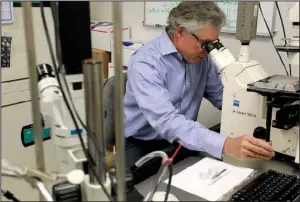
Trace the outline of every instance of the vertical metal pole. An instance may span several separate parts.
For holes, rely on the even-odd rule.
[[[32,108],[32,112],[34,131],[35,152],[36,158],[36,163],[37,167],[41,172],[45,172],[43,141],[42,135],[41,116],[40,112],[39,99],[38,82],[36,68],[36,58],[33,25],[31,2],[22,2],[23,8],[24,19],[25,37],[26,48],[28,61],[28,69],[30,84],[31,102]],[[40,196],[40,201],[44,200],[41,194]]]
[[[93,88],[92,83],[93,73],[92,69],[90,65],[91,64],[86,61],[85,60],[83,65],[84,83],[85,100],[86,118],[86,123],[87,129],[90,131],[87,131],[88,135],[87,142],[88,147],[87,148],[88,152],[87,152],[90,157],[92,160],[92,162],[88,159],[87,158],[89,171],[88,171],[90,183],[94,184],[97,182],[95,177],[91,169],[95,166],[94,163],[96,157],[96,153],[94,147],[92,139],[89,137],[93,136],[93,132],[95,131],[94,120],[94,114],[93,105],[94,107],[93,99],[94,101]]]
[[[97,156],[96,162],[97,172],[99,173],[99,177],[102,183],[104,183],[106,179],[106,167],[105,169],[106,164],[105,151],[104,130],[104,120],[103,99],[103,63],[99,61],[93,60],[91,66],[92,64],[93,78],[93,83],[94,105],[94,110],[95,114],[94,118],[95,132],[95,138],[96,142],[94,142],[94,146],[99,149],[96,150],[98,158]]]
[[[4,130],[1,130],[0,135],[0,144],[3,145],[2,140],[2,131]],[[0,15],[2,16],[1,12],[2,10],[2,3],[0,3]],[[0,113],[0,121],[2,124],[2,113]],[[2,78],[2,70],[0,70],[0,78]],[[2,177],[0,180],[0,187],[3,187],[1,186],[2,184]],[[0,87],[0,93],[2,96],[2,87]],[[0,151],[0,155],[2,158],[2,148]],[[2,27],[0,26],[0,33],[2,33],[2,29],[1,29]],[[0,105],[2,106],[2,98],[0,101]],[[0,58],[1,56],[1,47],[0,49]],[[0,40],[1,42],[1,37]]]
[[[115,101],[115,118],[116,152],[116,168],[117,190],[117,201],[126,201],[125,188],[125,145],[124,141],[125,137],[124,138],[123,107],[124,85],[123,77],[122,52],[122,35],[121,31],[122,21],[122,2],[113,2],[113,6],[112,10],[113,14],[114,43],[115,73],[115,93],[114,97]]]
[[[86,102],[85,100],[86,106],[87,128],[89,129],[89,137],[93,137],[88,139],[88,153],[93,161],[94,162],[89,162],[89,168],[94,167],[100,180],[104,184],[106,179],[105,158],[104,128],[104,122],[103,99],[103,66],[102,62],[90,59],[84,61],[83,69],[84,75],[84,83]],[[91,170],[89,169],[90,183],[97,184],[97,180]]]
[[[89,134],[92,138],[88,138],[88,150],[91,155],[91,158],[95,161],[88,167],[93,166],[96,168],[98,176],[103,184],[106,180],[105,157],[104,130],[104,122],[103,99],[103,77],[102,62],[90,59],[84,61],[84,71],[85,95],[87,99],[86,102],[87,124],[89,129],[91,130]],[[96,182],[96,177],[89,171],[90,179],[91,184]]]

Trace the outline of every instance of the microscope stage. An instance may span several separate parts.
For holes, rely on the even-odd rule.
[[[296,77],[281,75],[274,75],[258,81],[253,83],[248,84],[248,86],[247,91],[254,92],[256,92],[264,96],[284,96],[296,98],[299,98],[299,79],[300,78]]]
[[[300,52],[300,50],[299,46],[276,46],[276,50],[278,51],[285,52],[295,53]]]

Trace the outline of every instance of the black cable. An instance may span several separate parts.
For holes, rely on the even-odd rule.
[[[173,164],[169,165],[169,177],[167,187],[164,201],[166,201],[164,202],[168,201],[168,197],[171,189],[171,184],[173,173],[173,165],[171,165]]]
[[[14,194],[7,190],[5,190],[1,188],[1,194],[6,198],[9,200],[16,201],[14,202],[19,202],[20,200],[15,197]]]
[[[168,166],[169,175],[167,187],[165,195],[164,201],[167,201],[168,199],[169,194],[171,189],[171,184],[173,173],[173,168],[172,164],[167,164],[163,165],[162,165],[159,170],[157,175],[160,176],[161,176],[162,173],[165,167],[166,166]],[[157,177],[155,183],[154,183],[150,193],[152,193],[152,196],[149,196],[152,198],[161,183],[160,181],[159,183],[159,177]]]
[[[66,88],[67,94],[68,94],[71,105],[75,113],[76,117],[79,121],[80,123],[87,132],[87,134],[91,134],[95,135],[95,133],[89,129],[88,128],[83,122],[80,116],[79,115],[77,110],[74,104],[67,82],[65,73],[65,69],[62,63],[62,55],[60,38],[59,31],[59,27],[58,12],[57,7],[55,4],[55,2],[51,2],[52,14],[54,22],[55,28],[54,32],[56,40],[56,52],[57,56],[59,59],[59,66],[58,68],[61,72],[62,78]],[[95,146],[96,141],[97,142],[96,138],[93,137],[95,136],[88,135],[88,138],[92,139],[92,143],[93,143],[96,150],[100,155],[101,156],[105,156],[101,150]],[[113,182],[113,178],[106,165],[106,161],[102,159],[100,159],[105,167],[105,172],[108,173],[111,182]],[[62,87],[60,91],[63,91]]]
[[[284,36],[284,40],[285,44],[284,46],[287,46],[287,40],[286,33],[282,17],[280,9],[278,3],[278,1],[275,1],[275,3],[280,19],[283,31]],[[290,76],[292,76],[292,72],[291,65],[289,62],[289,72]],[[287,57],[289,56],[289,51],[287,50],[286,49]]]
[[[285,65],[283,61],[281,56],[277,50],[275,45],[274,40],[269,27],[265,18],[262,11],[261,5],[259,2],[259,8],[264,21],[269,33],[272,43],[275,49],[277,54],[278,54],[279,58],[280,59],[283,66],[285,70],[287,75],[289,75]]]
[[[157,177],[158,176],[155,181],[155,183],[154,183],[152,188],[150,192],[152,194],[148,197],[152,198],[158,188],[158,187],[160,184],[159,179],[163,171],[165,166],[168,166],[166,165],[162,165],[157,173]]]
[[[90,157],[84,144],[83,139],[80,132],[78,125],[75,119],[74,115],[68,102],[65,94],[63,90],[62,89],[61,81],[60,81],[58,69],[56,64],[53,49],[51,43],[51,42],[48,29],[46,22],[43,4],[42,0],[40,3],[40,4],[42,20],[46,36],[49,49],[50,53],[54,68],[54,71],[56,75],[59,85],[61,89],[62,95],[65,103],[72,119],[76,129],[77,130],[79,139],[85,156],[87,160],[91,161],[89,162],[95,162]],[[101,181],[96,173],[95,168],[92,166],[91,165],[92,169],[91,170],[95,176],[98,182],[101,186],[104,192],[110,201],[113,201],[111,197]]]

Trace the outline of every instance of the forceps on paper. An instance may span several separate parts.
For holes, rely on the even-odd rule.
[[[212,185],[220,179],[225,175],[229,173],[224,171],[226,171],[226,169],[223,169],[223,170],[214,176],[212,178],[213,181],[209,184],[209,186]]]

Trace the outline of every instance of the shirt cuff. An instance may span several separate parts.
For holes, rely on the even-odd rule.
[[[209,133],[210,139],[209,137],[210,141],[206,143],[208,144],[207,145],[206,152],[216,157],[217,158],[222,159],[222,156],[224,144],[227,137],[213,131],[210,131],[210,135]]]

